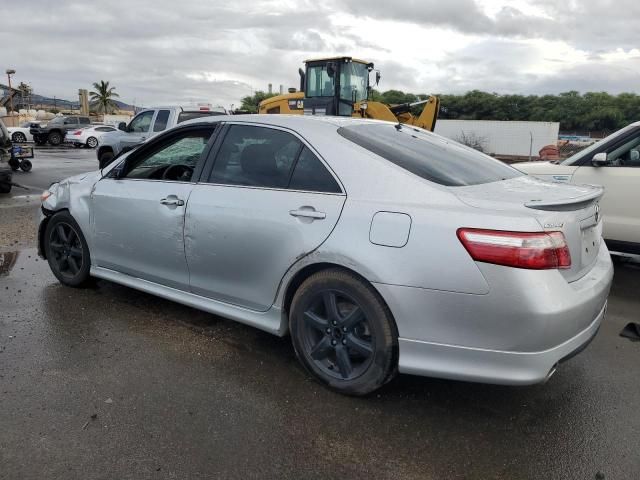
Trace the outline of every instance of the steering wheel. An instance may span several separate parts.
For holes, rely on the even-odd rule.
[[[162,180],[177,180],[188,172],[192,175],[194,170],[191,166],[180,164],[173,164],[166,168],[162,175]],[[170,172],[175,172],[171,177]]]

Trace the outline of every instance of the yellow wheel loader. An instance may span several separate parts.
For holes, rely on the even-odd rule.
[[[370,76],[375,64],[348,57],[334,57],[304,61],[306,70],[299,69],[300,79],[300,90],[290,89],[288,94],[279,95],[262,101],[259,105],[259,113],[270,114],[294,114],[317,115],[346,116],[384,120],[413,125],[432,131],[436,123],[440,103],[438,98],[433,96],[417,102],[392,105],[370,100],[372,89],[370,85]],[[411,113],[411,108],[423,104],[424,108],[419,117]],[[375,70],[375,85],[380,81],[380,72]]]

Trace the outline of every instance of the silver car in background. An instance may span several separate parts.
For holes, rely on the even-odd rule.
[[[276,335],[290,334],[299,361],[319,380],[339,392],[357,395],[370,393],[400,372],[463,380],[516,385],[544,382],[560,362],[582,349],[594,337],[604,317],[614,269],[601,235],[602,225],[598,203],[603,191],[596,187],[555,184],[532,178],[483,154],[426,131],[406,125],[346,118],[251,115],[195,119],[163,133],[99,171],[70,178],[44,192],[38,245],[56,277],[66,286],[84,286],[93,277],[109,280],[260,328]]]

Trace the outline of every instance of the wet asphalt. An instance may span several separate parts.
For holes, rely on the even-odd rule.
[[[0,250],[0,479],[290,478],[295,479],[366,478],[415,479],[640,479],[640,345],[618,336],[629,321],[640,321],[640,264],[618,262],[607,317],[597,337],[583,353],[563,364],[546,384],[529,387],[508,387],[401,376],[367,398],[349,398],[330,392],[311,379],[297,363],[289,340],[101,280],[87,290],[70,289],[59,284],[33,248],[14,250],[6,243]],[[0,200],[9,210],[16,198]]]

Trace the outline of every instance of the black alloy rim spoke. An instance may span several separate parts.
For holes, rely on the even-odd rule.
[[[51,250],[59,271],[64,275],[69,276],[75,276],[80,272],[83,262],[83,250],[80,238],[74,228],[65,223],[59,223],[52,232],[49,244]]]
[[[302,316],[304,324],[302,330],[307,351],[313,362],[322,370],[331,376],[347,380],[359,376],[368,366],[372,359],[374,353],[373,340],[370,335],[366,316],[362,308],[354,301],[346,295],[334,290],[328,290],[319,294]]]

